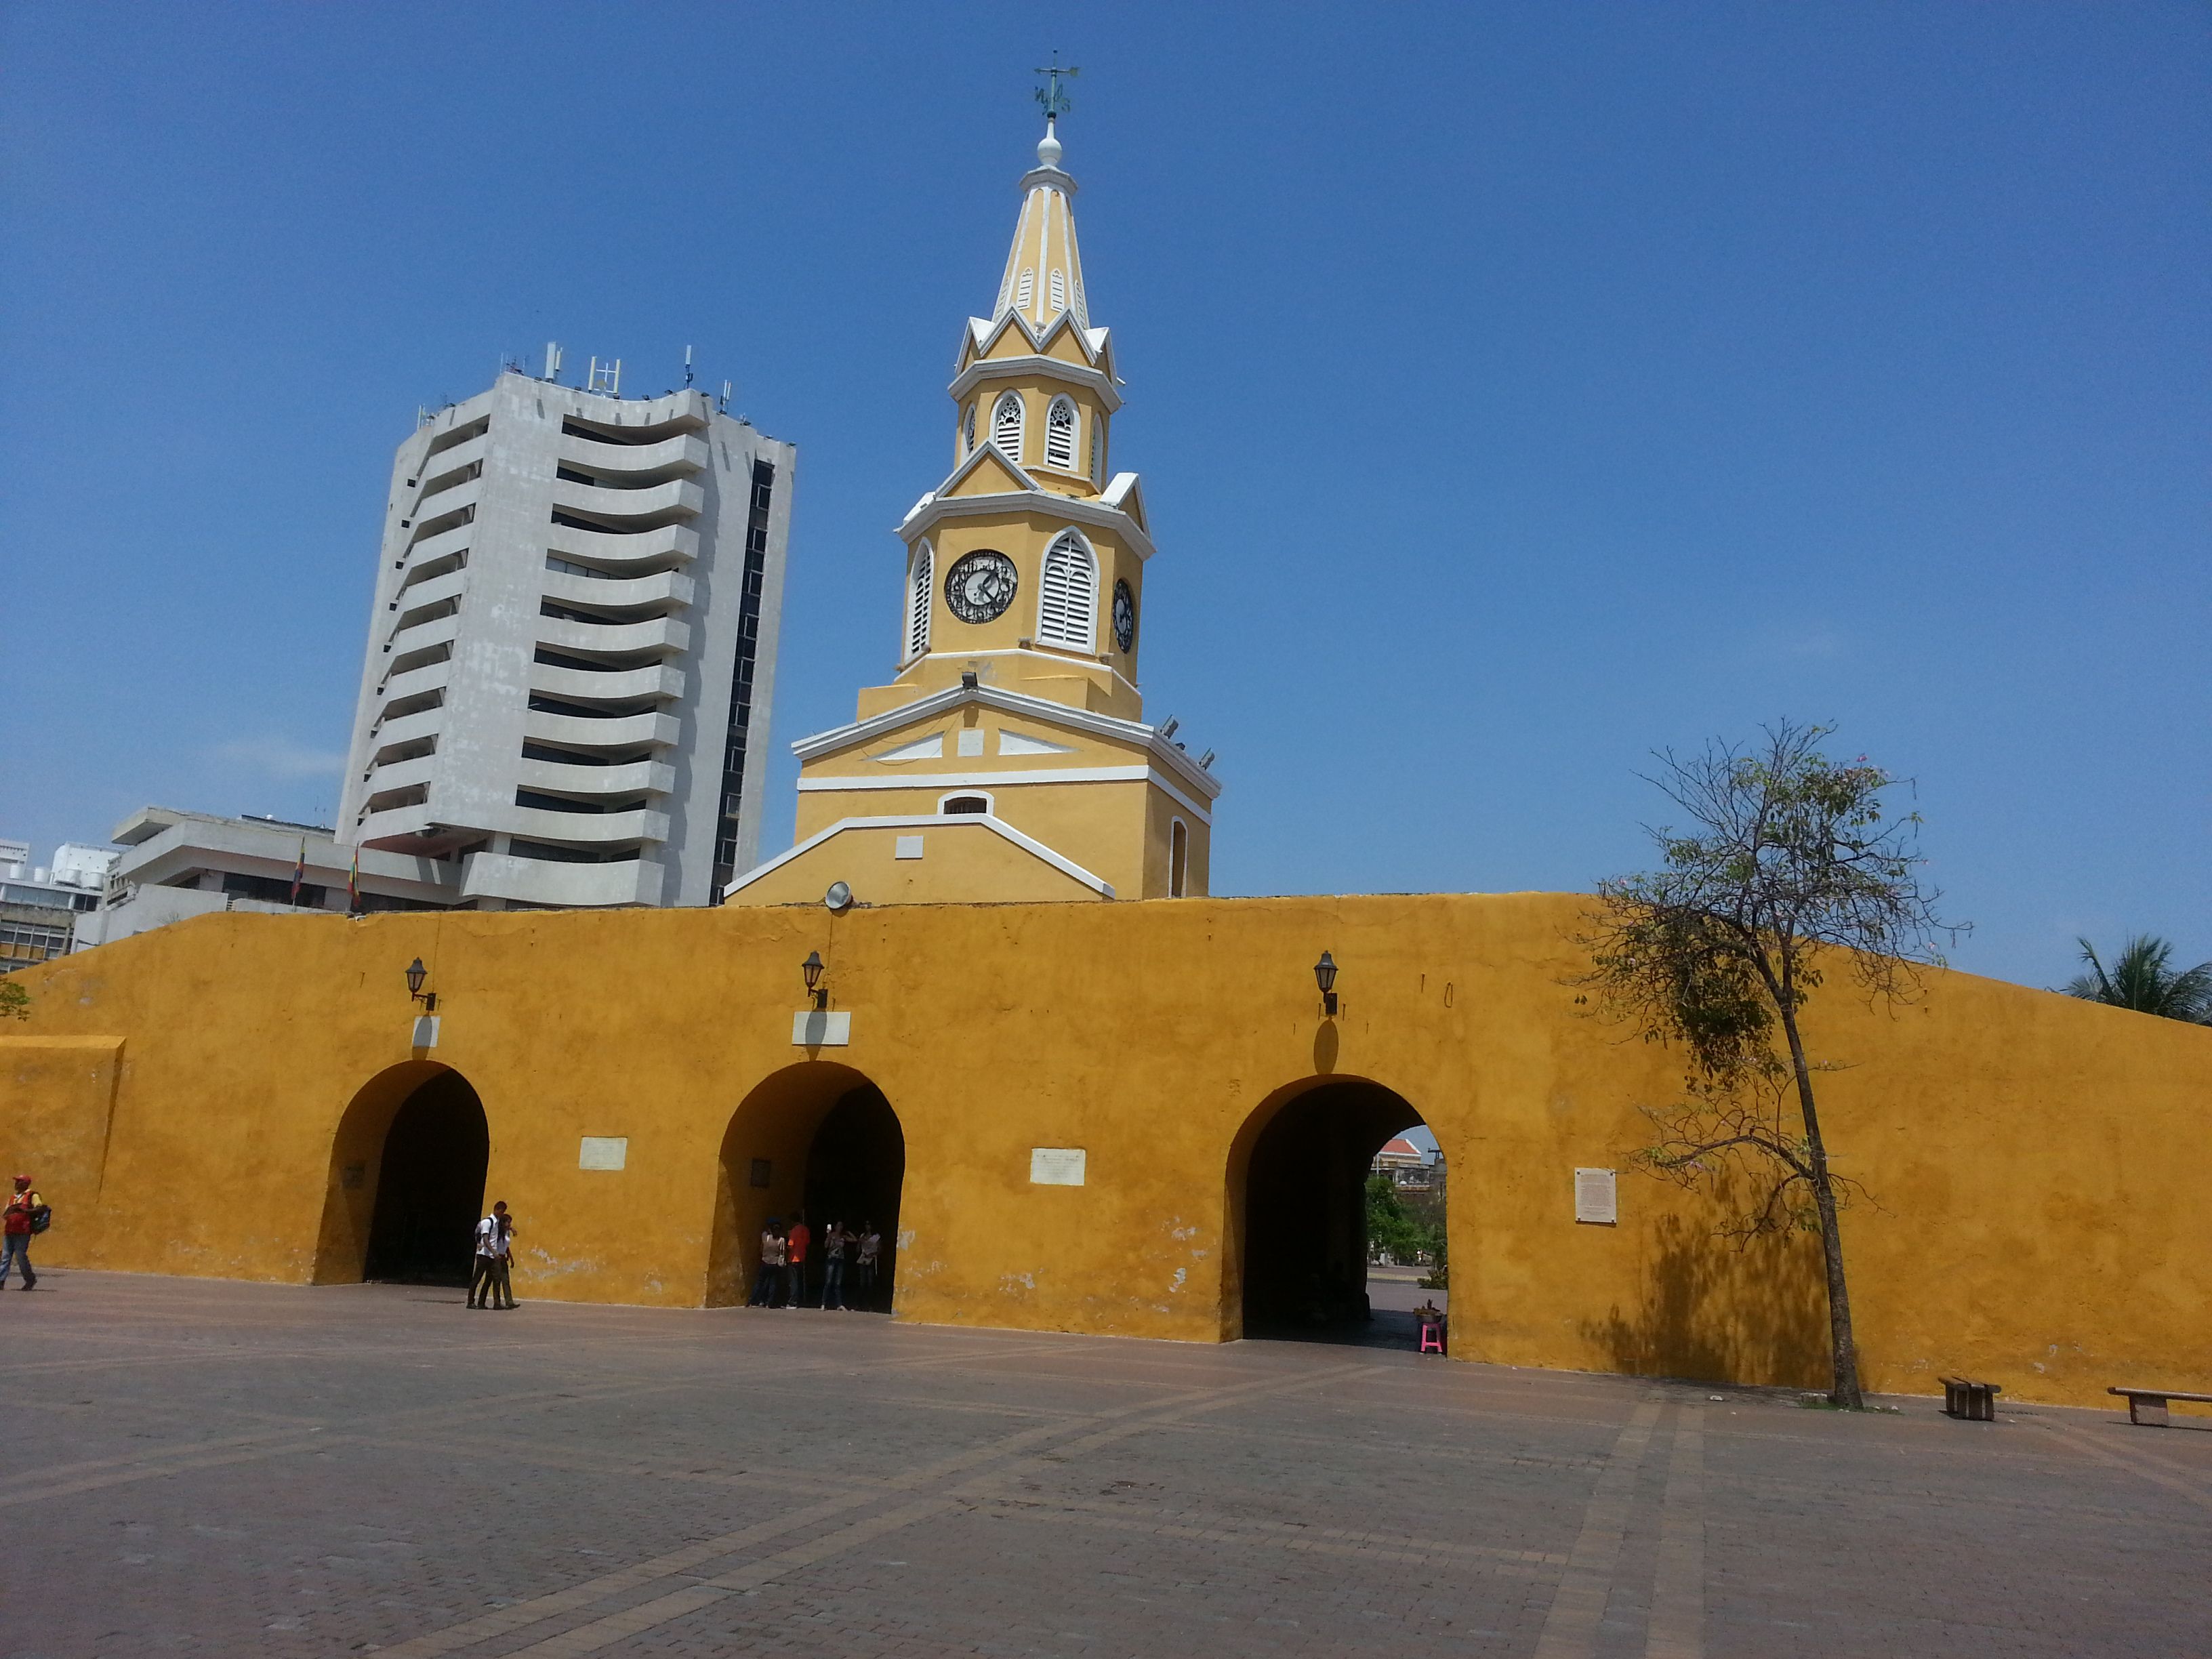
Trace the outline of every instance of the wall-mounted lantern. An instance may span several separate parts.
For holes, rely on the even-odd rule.
[[[435,1012],[438,995],[434,992],[425,993],[422,988],[427,977],[427,969],[419,956],[410,963],[404,974],[405,980],[411,999],[423,1004],[426,1012]]]
[[[1322,995],[1322,1011],[1325,1017],[1334,1018],[1338,1012],[1337,998],[1334,988],[1339,969],[1330,952],[1325,950],[1313,969],[1316,983]]]
[[[829,991],[820,984],[824,970],[824,965],[817,951],[811,951],[801,965],[805,987],[817,1011],[826,1011],[829,1005]]]

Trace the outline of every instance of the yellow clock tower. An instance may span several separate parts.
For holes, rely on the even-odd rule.
[[[1073,211],[1077,184],[1063,167],[1052,104],[1036,166],[1021,179],[1022,208],[992,313],[963,328],[950,391],[954,407],[953,468],[896,528],[905,549],[896,672],[889,684],[862,690],[854,722],[800,740],[797,845],[732,882],[727,903],[817,902],[838,881],[866,903],[1180,897],[1206,892],[1212,807],[1221,785],[1165,728],[1145,724],[1138,677],[1146,567],[1155,550],[1140,483],[1134,471],[1111,470],[1111,426],[1122,404],[1109,331],[1091,324]]]

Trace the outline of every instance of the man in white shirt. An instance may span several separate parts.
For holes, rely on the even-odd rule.
[[[500,1308],[501,1290],[505,1289],[505,1306],[514,1306],[507,1268],[511,1252],[512,1225],[504,1200],[495,1201],[491,1212],[477,1223],[475,1236],[475,1260],[468,1299],[470,1308]]]

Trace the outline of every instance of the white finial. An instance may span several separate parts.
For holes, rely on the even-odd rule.
[[[1048,117],[1047,133],[1037,146],[1037,155],[1041,167],[1058,168],[1063,153],[1061,145],[1055,134],[1055,121]]]

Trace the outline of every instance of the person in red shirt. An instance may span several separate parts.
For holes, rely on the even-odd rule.
[[[802,1211],[794,1215],[787,1234],[787,1294],[785,1306],[793,1308],[802,1305],[805,1262],[811,1236]]]
[[[3,1214],[0,1214],[0,1288],[3,1288],[11,1267],[21,1266],[24,1291],[31,1291],[37,1280],[28,1254],[28,1243],[33,1231],[33,1215],[43,1203],[38,1193],[32,1188],[30,1176],[20,1174],[14,1178],[13,1190],[7,1199]]]

